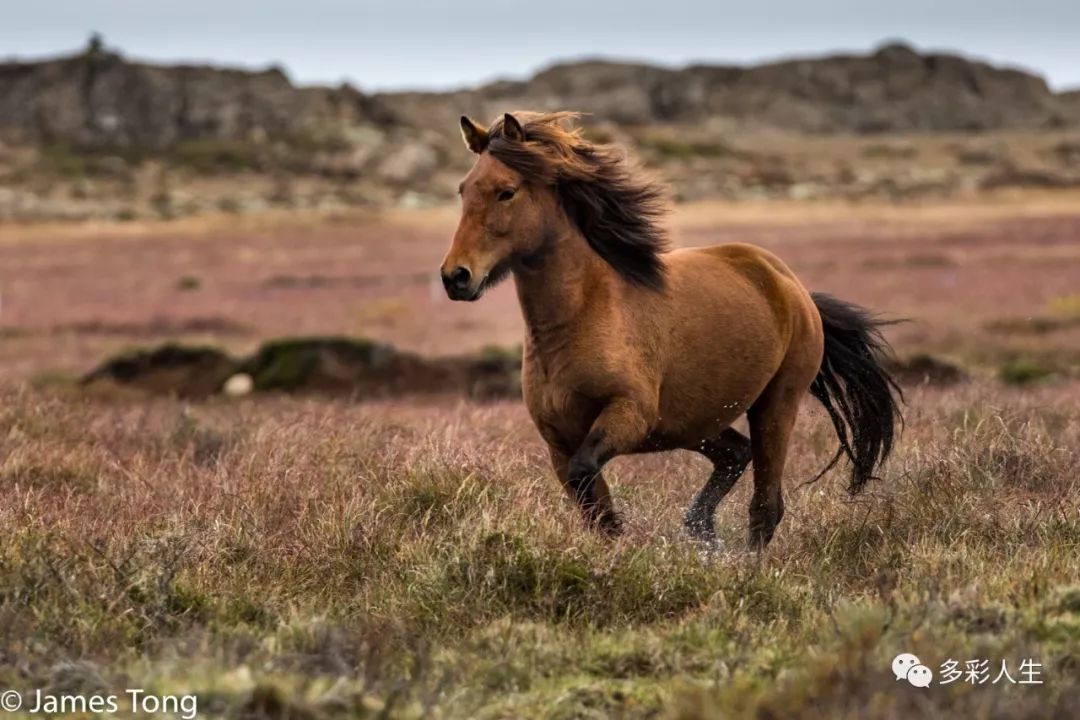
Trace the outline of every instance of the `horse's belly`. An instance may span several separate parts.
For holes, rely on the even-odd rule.
[[[656,433],[677,442],[693,444],[719,433],[747,411],[774,376],[784,359],[789,339],[782,307],[787,304],[777,295],[787,290],[787,281],[776,277],[770,266],[751,273],[735,272],[733,267],[711,253],[687,251],[673,267],[672,318],[666,343],[665,366],[660,391],[660,420]]]
[[[662,390],[660,401],[661,412],[655,435],[666,439],[666,443],[674,447],[683,447],[717,435],[745,413],[767,384],[768,379],[755,374],[738,378],[725,377],[715,384],[683,389]]]
[[[658,433],[690,443],[718,434],[747,411],[769,383],[783,360],[783,345],[768,326],[761,325],[754,329],[728,335],[715,330],[711,335],[692,335],[682,338],[677,360],[670,365],[660,388],[660,421],[657,428]]]

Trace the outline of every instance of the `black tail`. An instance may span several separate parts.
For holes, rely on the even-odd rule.
[[[820,369],[810,388],[810,393],[822,403],[830,417],[840,441],[840,448],[827,466],[815,479],[821,478],[845,454],[852,465],[849,493],[857,494],[891,452],[898,424],[902,423],[900,404],[903,400],[902,392],[884,365],[891,356],[891,349],[879,330],[887,321],[877,320],[863,308],[822,293],[813,293],[812,297],[821,315],[824,332],[824,355]]]

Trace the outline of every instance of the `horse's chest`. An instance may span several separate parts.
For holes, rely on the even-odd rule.
[[[526,362],[523,367],[523,394],[526,405],[535,424],[546,441],[558,445],[576,445],[584,437],[602,406],[583,385],[588,383],[581,378],[569,367],[553,371],[534,362]]]

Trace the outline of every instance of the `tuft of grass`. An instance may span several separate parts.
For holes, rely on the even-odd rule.
[[[11,326],[0,326],[0,340],[11,340],[25,337],[28,333],[25,329]]]
[[[585,530],[552,475],[522,404],[365,402],[278,396],[193,404],[170,398],[102,401],[0,385],[0,657],[0,683],[7,687],[143,687],[161,693],[198,695],[200,715],[225,716],[460,718],[717,717],[1072,717],[1076,713],[1080,558],[1078,385],[1066,383],[1019,393],[975,381],[946,389],[912,390],[907,425],[892,461],[863,497],[848,500],[840,471],[807,488],[797,484],[829,459],[828,418],[816,412],[799,420],[785,484],[787,513],[770,550],[760,556],[741,553],[752,483],[743,478],[720,507],[716,525],[728,548],[705,553],[679,530],[682,510],[708,474],[707,462],[687,455],[620,459],[604,470],[626,519],[626,536],[610,542]],[[1009,660],[1033,657],[1045,665],[1043,686],[900,686],[888,668],[898,652],[914,652],[936,671],[947,658]]]
[[[999,377],[1005,383],[1011,385],[1024,386],[1044,381],[1053,376],[1053,371],[1041,365],[1030,361],[1016,360],[1002,365],[999,371]]]
[[[199,139],[187,140],[177,144],[171,151],[170,160],[172,164],[190,169],[200,174],[211,174],[237,172],[261,169],[264,162],[264,149],[256,143],[237,140],[224,140],[205,138]]]
[[[1055,314],[1069,318],[1080,318],[1080,294],[1070,294],[1052,298],[1048,304],[1049,311]]]
[[[864,147],[862,151],[862,155],[867,158],[894,159],[912,159],[917,157],[919,153],[918,148],[913,145],[907,144],[902,144],[874,143]]]
[[[181,291],[194,291],[199,290],[202,286],[202,281],[200,277],[188,275],[180,277],[177,281],[176,288]]]
[[[477,354],[480,359],[495,362],[520,363],[522,357],[523,349],[520,344],[507,346],[489,345],[484,346]]]
[[[1042,335],[1071,329],[1080,326],[1080,316],[1049,317],[1043,316],[1032,316],[1024,318],[1003,318],[990,321],[985,325],[986,329],[992,332],[1004,334],[1027,334]]]
[[[40,152],[40,163],[50,172],[65,178],[74,179],[84,178],[91,174],[91,163],[87,155],[74,148],[70,143],[62,142],[57,142],[44,145]]]
[[[363,338],[334,338],[288,338],[265,343],[246,364],[254,380],[255,388],[259,390],[292,390],[304,384],[318,367],[320,354],[324,347],[371,365],[378,365],[382,357],[392,354],[392,348]]]

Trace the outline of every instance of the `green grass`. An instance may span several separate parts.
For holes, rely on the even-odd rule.
[[[642,149],[654,152],[663,159],[685,160],[695,158],[720,158],[736,154],[729,145],[716,141],[688,140],[678,138],[656,135],[643,138],[639,141],[639,145]]]
[[[170,152],[170,160],[175,165],[188,168],[198,173],[209,174],[235,172],[260,169],[264,163],[265,150],[258,145],[249,141],[231,140],[199,139],[180,142]]]
[[[1031,361],[1017,360],[1002,365],[999,372],[1000,379],[1007,384],[1014,385],[1026,385],[1046,380],[1053,376],[1053,371],[1042,365]]]
[[[203,284],[201,277],[190,275],[186,275],[179,278],[176,282],[176,289],[183,291],[195,291],[201,289]]]
[[[720,509],[717,526],[730,551],[707,555],[678,531],[681,511],[708,471],[702,459],[681,455],[617,461],[608,473],[627,518],[627,535],[613,543],[586,532],[563,500],[521,405],[362,404],[281,398],[187,405],[175,400],[106,402],[15,388],[0,391],[0,687],[137,687],[199,696],[199,717],[712,718],[1075,717],[1080,708],[1080,515],[1077,508],[1080,432],[1076,385],[1020,391],[980,384],[956,390],[912,392],[907,431],[882,479],[857,501],[846,499],[840,474],[799,489],[832,451],[820,412],[801,420],[788,469],[787,514],[767,554],[743,554],[749,484],[745,479]],[[898,652],[914,652],[936,672],[946,658],[1037,659],[1044,664],[1044,686],[908,686],[895,682],[888,665]]]
[[[69,143],[53,143],[42,147],[40,154],[40,162],[43,168],[47,171],[60,176],[70,178],[81,178],[90,174],[91,165],[86,156],[73,148]]]

